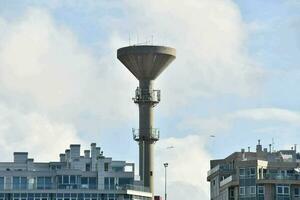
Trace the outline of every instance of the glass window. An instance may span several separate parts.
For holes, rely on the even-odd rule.
[[[63,183],[62,178],[62,176],[58,176],[58,183],[61,184]]]
[[[284,186],[284,194],[289,194],[289,187],[288,186]]]
[[[69,176],[68,175],[64,175],[63,178],[63,183],[65,184],[69,184]]]
[[[250,194],[256,194],[256,186],[250,186]]]
[[[4,177],[0,177],[0,190],[4,190]]]
[[[245,195],[245,187],[240,187],[239,190],[240,195]]]
[[[264,194],[264,186],[258,186],[258,194]]]
[[[256,174],[256,169],[254,168],[250,168],[250,175],[253,176]]]
[[[21,184],[20,188],[23,189],[27,189],[27,177],[21,177]]]
[[[13,177],[13,189],[20,189],[20,177]]]
[[[44,177],[37,177],[37,189],[44,189]]]
[[[51,189],[52,188],[52,184],[51,177],[45,177],[45,189]]]
[[[70,177],[70,184],[76,184],[76,176],[72,175]]]
[[[245,176],[245,168],[240,168],[239,171],[240,176]]]
[[[97,178],[95,177],[90,177],[89,180],[89,189],[96,189],[97,187]]]
[[[288,195],[290,194],[290,191],[289,186],[280,185],[276,187],[276,190],[277,194]]]
[[[81,177],[81,188],[89,189],[88,188],[88,177]]]
[[[90,164],[86,164],[86,171],[91,171],[91,170],[90,167],[91,169]]]
[[[115,181],[114,177],[111,177],[110,180],[110,189],[114,189],[115,187]]]
[[[133,184],[133,179],[131,178],[119,178],[119,186],[129,185]],[[215,182],[215,180],[212,181]]]
[[[294,195],[295,197],[299,197],[300,195],[299,188],[295,187],[297,188],[294,188]]]
[[[277,194],[283,194],[283,188],[281,186],[277,186]]]
[[[109,163],[104,163],[104,171],[108,171],[108,167]]]
[[[104,179],[104,189],[109,189],[109,179],[110,178],[106,177]]]

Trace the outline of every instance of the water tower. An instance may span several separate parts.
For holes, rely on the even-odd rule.
[[[173,48],[162,46],[142,45],[140,46],[130,46],[118,49],[117,54],[118,58],[125,66],[139,81],[139,85],[135,92],[134,103],[138,104],[139,108],[139,129],[133,129],[133,139],[139,143],[139,174],[145,186],[150,188],[150,190],[153,194],[154,190],[153,182],[154,180],[154,165],[153,161],[154,151],[154,143],[159,140],[159,130],[153,126],[153,109],[160,101],[160,90],[153,90],[153,82],[160,74],[176,57],[176,50]]]

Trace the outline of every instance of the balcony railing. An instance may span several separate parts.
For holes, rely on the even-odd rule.
[[[226,178],[220,182],[220,187],[221,187],[235,180],[235,177],[232,175]]]
[[[285,174],[271,173],[267,173],[269,174],[264,174],[262,178],[261,176],[260,179],[265,180],[300,180],[300,175],[298,174]]]
[[[138,185],[133,185],[127,184],[127,185],[120,187],[118,187],[118,189],[125,190],[131,190],[145,192],[150,192],[150,191],[149,187],[146,187]]]
[[[150,128],[149,130],[141,129],[132,129],[133,135],[133,139],[136,141],[153,141],[155,142],[159,140],[159,138],[160,134],[159,129],[155,128]],[[149,131],[151,133],[148,135],[144,133]]]
[[[230,165],[218,165],[216,166],[207,172],[207,176],[209,176],[219,171],[219,172],[226,173],[234,173],[235,171],[236,170],[230,167],[228,166]]]
[[[135,92],[135,97],[133,99],[135,103],[148,102],[154,103],[155,104],[160,102],[161,95],[160,90],[148,90],[142,89],[138,87]]]

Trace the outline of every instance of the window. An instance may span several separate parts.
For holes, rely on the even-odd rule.
[[[97,178],[95,177],[89,177],[89,189],[97,189]]]
[[[13,177],[13,189],[27,189],[27,177]]]
[[[44,189],[44,177],[37,177],[37,189]]]
[[[285,186],[284,189],[284,194],[289,194],[289,187]]]
[[[104,189],[111,189],[109,190],[115,189],[115,178],[113,177],[105,177],[104,180]]]
[[[254,168],[250,168],[250,176],[255,176],[256,173],[256,169]]]
[[[276,193],[282,195],[289,195],[290,194],[290,190],[289,186],[282,185],[278,185],[277,187],[276,185]]]
[[[294,196],[296,197],[300,197],[300,192],[299,188],[294,188]]]
[[[51,177],[45,177],[45,189],[51,189],[52,188],[52,184]]]
[[[240,168],[239,171],[240,176],[245,176],[245,168]]]
[[[109,189],[109,179],[110,178],[106,177],[104,179],[104,189]]]
[[[264,194],[264,186],[258,186],[258,194]]]
[[[115,179],[116,178],[112,177],[110,179],[110,189],[115,189]]]
[[[63,183],[65,184],[69,184],[69,176],[65,175],[63,177]]]
[[[119,186],[129,185],[133,184],[133,179],[131,178],[119,178]]]
[[[256,186],[250,186],[250,194],[256,194]]]
[[[104,163],[104,171],[108,171],[108,167],[109,163]]]
[[[71,175],[70,178],[70,184],[75,184],[76,182],[76,176],[75,175]]]
[[[0,190],[4,190],[4,177],[0,177]]]
[[[240,187],[239,190],[239,194],[241,195],[245,195],[245,187]]]
[[[90,164],[86,164],[86,171],[91,171],[91,170],[90,167],[91,169]]]

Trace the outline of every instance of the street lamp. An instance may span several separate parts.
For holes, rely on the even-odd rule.
[[[168,163],[164,163],[165,171],[165,200],[167,200],[167,171]]]

